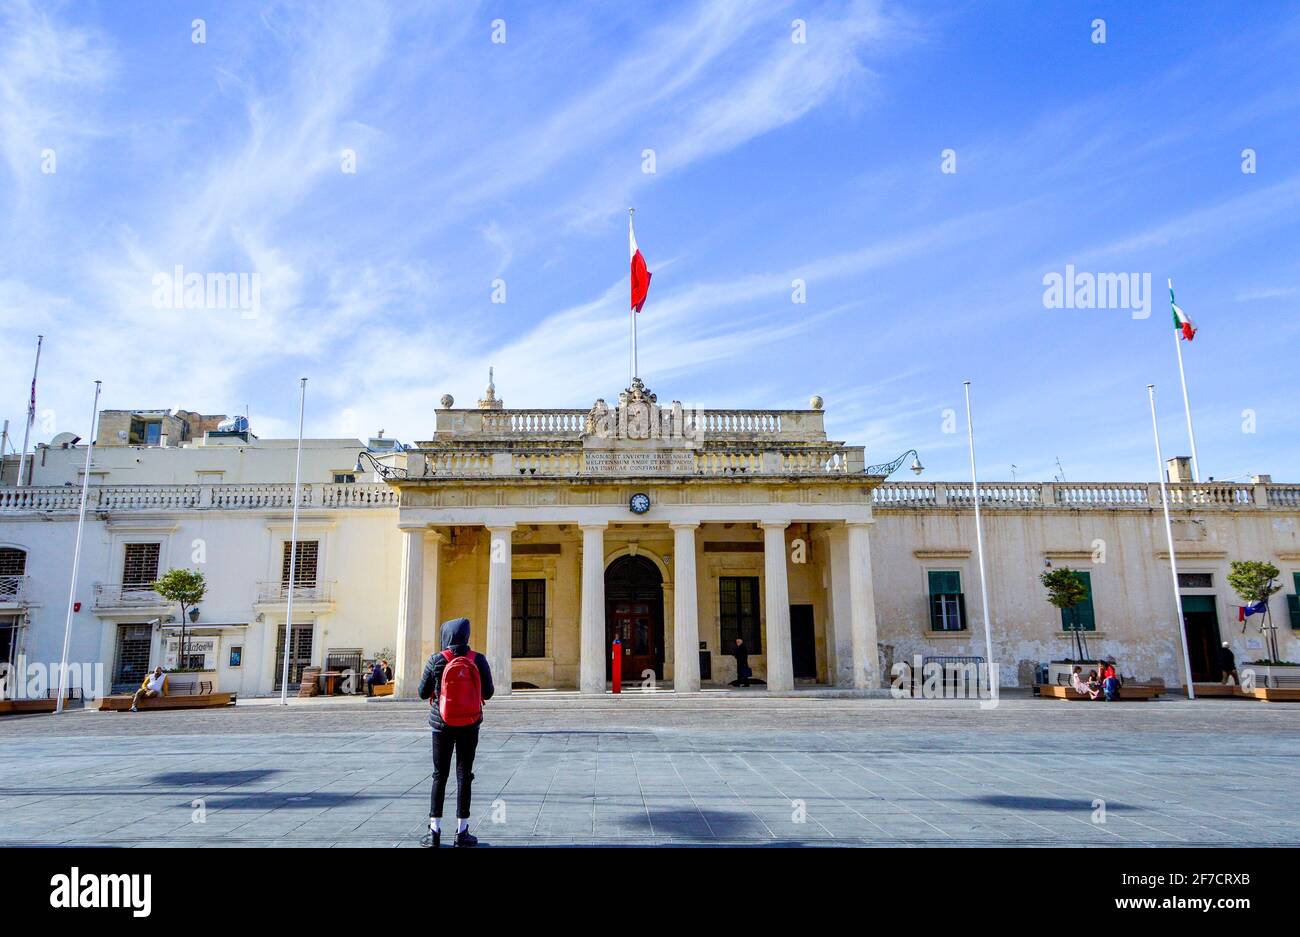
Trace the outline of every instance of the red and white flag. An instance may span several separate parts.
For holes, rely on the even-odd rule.
[[[645,303],[652,274],[648,271],[645,260],[637,245],[633,229],[631,216],[629,216],[630,279],[631,291],[630,289],[631,309],[639,313]]]

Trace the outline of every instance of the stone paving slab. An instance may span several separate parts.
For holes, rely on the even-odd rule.
[[[1300,845],[1300,808],[1294,804],[1293,781],[1300,763],[1300,707],[1243,705],[1230,701],[1161,701],[1129,707],[1018,699],[986,712],[971,704],[868,699],[692,698],[627,700],[529,699],[522,695],[490,704],[475,767],[473,828],[486,845],[1090,845]],[[395,701],[321,706],[241,706],[219,712],[89,713],[0,719],[0,845],[410,846],[418,839],[427,817],[430,779],[427,707]],[[448,786],[448,816],[454,804],[455,779]]]

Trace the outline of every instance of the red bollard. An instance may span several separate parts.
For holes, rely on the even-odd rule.
[[[616,694],[621,693],[622,651],[622,646],[620,638],[616,636],[612,644],[611,650],[612,658],[612,692]]]

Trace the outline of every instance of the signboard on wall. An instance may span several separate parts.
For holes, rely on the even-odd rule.
[[[188,660],[186,667],[199,667],[209,670],[215,670],[218,664],[217,655],[219,647],[219,638],[215,636],[187,636],[186,647]],[[164,669],[172,669],[179,666],[178,661],[180,638],[179,634],[166,638],[163,658]]]

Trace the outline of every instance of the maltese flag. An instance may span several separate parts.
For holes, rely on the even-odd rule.
[[[638,247],[634,233],[631,215],[629,215],[630,282],[631,288],[630,292],[631,308],[639,313],[645,303],[652,274],[648,271],[645,260]]]

